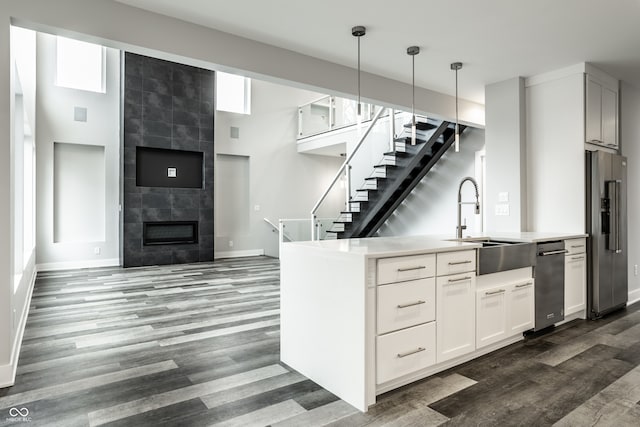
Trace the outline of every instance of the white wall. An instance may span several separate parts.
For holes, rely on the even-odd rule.
[[[220,168],[216,167],[215,213],[216,218],[215,245],[216,257],[264,251],[266,255],[277,256],[278,236],[263,219],[267,218],[277,224],[280,218],[295,218],[308,219],[312,208],[343,162],[342,158],[297,153],[296,141],[298,106],[318,98],[322,94],[253,79],[252,85],[251,115],[246,115],[217,111],[215,121],[215,148],[218,159],[221,155],[243,156],[249,162],[249,212],[233,212],[239,201],[227,200],[231,192],[224,190],[229,186],[228,177],[222,175]],[[340,199],[339,194],[335,194],[319,213],[319,217],[327,214],[337,217],[341,209],[344,198]],[[230,127],[239,128],[239,138],[230,138]],[[242,226],[247,215],[248,227]],[[228,243],[233,240],[233,247]]]
[[[447,235],[454,239],[456,233],[457,211],[457,197],[459,185],[462,179],[467,176],[475,177],[481,171],[476,171],[475,160],[476,152],[483,150],[484,146],[484,130],[471,128],[467,128],[461,136],[460,145],[460,152],[455,153],[452,146],[429,173],[422,180],[379,230],[378,235],[387,236],[419,235],[424,234]],[[466,218],[468,228],[464,231],[464,235],[473,235],[481,230],[481,216],[474,213],[475,205],[463,205],[462,218]],[[462,194],[464,201],[475,201],[475,191],[472,184],[465,183]]]
[[[37,98],[37,188],[37,262],[40,268],[48,269],[119,264],[119,153],[120,139],[119,135],[120,95],[120,59],[118,50],[106,49],[106,94],[59,87],[55,85],[56,55],[56,37],[46,34],[38,33]],[[78,218],[73,212],[84,212],[81,206],[71,205],[56,206],[62,199],[55,201],[54,180],[63,176],[54,171],[54,145],[56,143],[104,146],[105,176],[102,181],[93,184],[104,187],[92,193],[89,199],[75,201],[104,207],[102,216],[103,238],[99,238],[91,231],[87,235],[56,241],[55,225],[68,230],[68,224],[80,220],[91,229],[95,229],[95,218]],[[87,122],[74,121],[74,107],[87,108]],[[90,199],[103,196],[105,200]],[[70,170],[66,168],[64,173],[68,174]],[[95,254],[95,248],[101,253]]]
[[[640,216],[640,90],[623,81],[620,90],[621,97],[620,138],[622,154],[627,157],[628,164],[627,173],[627,187],[628,247],[628,254],[629,302],[640,299],[640,277],[634,273],[634,265],[640,265],[640,225],[637,220]]]
[[[4,200],[0,208],[0,243],[0,272],[4,273],[0,278],[0,387],[13,384],[22,335],[28,311],[28,307],[35,277],[34,251],[24,239],[24,228],[34,228],[34,221],[29,222],[23,195],[24,181],[24,159],[31,155],[24,150],[25,141],[30,138],[33,130],[28,125],[35,123],[35,33],[3,26],[0,36],[0,56],[7,65],[0,73],[0,79],[5,79],[9,84],[0,91],[0,96],[7,100],[0,109],[0,128],[7,129],[9,140],[0,145],[0,166],[4,175],[0,178],[0,182],[12,184],[0,189],[0,200]],[[8,49],[11,43],[11,55]]]
[[[488,85],[485,89],[486,111],[486,192],[485,197],[486,231],[492,231],[517,232],[526,230],[526,178],[525,99],[524,78],[518,77],[506,81]],[[496,215],[496,205],[508,205],[509,215]],[[507,201],[500,200],[499,193],[506,193]]]

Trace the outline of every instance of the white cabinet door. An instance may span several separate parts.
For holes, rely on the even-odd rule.
[[[507,337],[508,330],[507,319],[507,287],[498,287],[477,291],[476,300],[476,346],[479,348],[499,341]]]
[[[588,75],[586,78],[586,142],[589,142],[599,144],[603,142],[602,133],[602,85],[595,81]]]
[[[460,356],[475,350],[475,272],[470,272],[458,275],[438,277],[436,285],[437,301],[436,321],[437,325],[437,359],[438,363]]]
[[[512,284],[509,289],[508,294],[508,320],[509,330],[508,335],[511,336],[528,330],[534,328],[535,320],[535,314],[534,310],[535,306],[534,285],[533,280],[525,282]]]
[[[618,144],[617,139],[617,110],[618,104],[616,92],[606,87],[602,87],[602,136],[604,144],[613,148],[617,148]]]
[[[565,316],[584,310],[585,306],[586,288],[586,264],[585,253],[580,254],[570,255],[565,257]]]

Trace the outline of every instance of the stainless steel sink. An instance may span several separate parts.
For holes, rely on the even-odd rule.
[[[477,249],[477,275],[487,274],[520,268],[534,266],[536,259],[536,247],[534,243],[518,242],[510,242],[486,239],[484,240],[476,240],[477,243],[481,243],[482,247]]]

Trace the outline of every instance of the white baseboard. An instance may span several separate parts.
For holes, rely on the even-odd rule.
[[[254,250],[246,250],[232,251],[228,251],[214,252],[214,259],[225,258],[249,257],[252,256],[264,256],[264,249],[256,249]]]
[[[73,269],[89,268],[110,267],[119,266],[121,261],[117,258],[113,259],[91,260],[82,261],[60,262],[37,264],[36,267],[37,271],[49,271]]]
[[[635,289],[637,290],[630,291],[628,295],[628,300],[627,305],[630,305],[639,301],[640,301],[640,289]]]
[[[28,284],[29,288],[22,311],[22,315],[19,321],[12,348],[13,348],[9,365],[0,365],[0,388],[8,387],[14,385],[15,381],[17,366],[27,319],[35,283],[38,268],[36,267],[33,272]]]

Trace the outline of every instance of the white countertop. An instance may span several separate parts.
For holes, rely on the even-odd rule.
[[[294,245],[344,253],[359,254],[368,257],[401,256],[423,253],[430,253],[479,248],[481,244],[473,242],[448,241],[436,236],[426,236],[379,237],[347,239],[293,242],[288,242],[284,245]]]
[[[557,240],[564,240],[576,238],[584,238],[589,236],[583,233],[572,233],[550,232],[486,232],[484,233],[475,234],[470,238],[490,238],[494,240],[498,240],[518,242],[533,242],[533,243]]]
[[[556,240],[562,240],[587,237],[587,234],[571,233],[525,232],[486,232],[463,237],[463,241],[457,241],[454,236],[433,235],[386,237],[380,237],[294,242],[288,242],[284,244],[335,252],[362,255],[366,257],[403,256],[422,253],[430,253],[480,248],[481,244],[468,239],[488,239],[518,242],[542,242]]]

